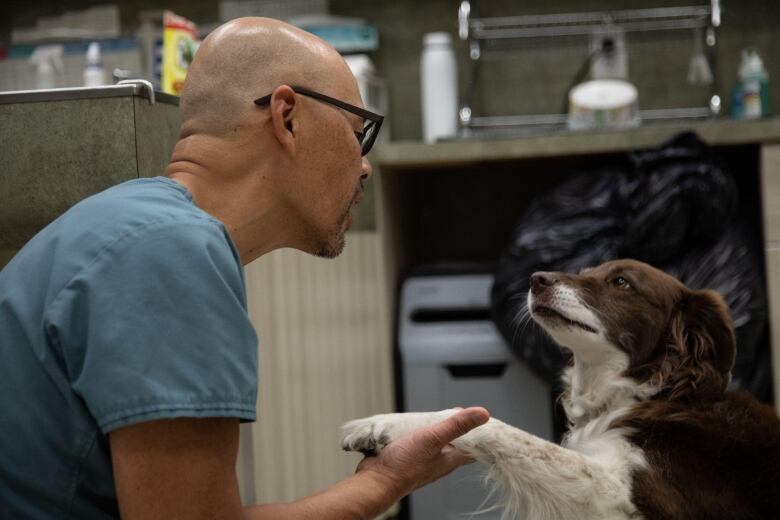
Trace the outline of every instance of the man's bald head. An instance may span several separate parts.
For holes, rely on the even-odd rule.
[[[181,97],[182,136],[200,133],[223,137],[233,130],[254,106],[252,100],[265,95],[281,84],[306,86],[311,89],[327,88],[330,84],[344,84],[344,74],[350,75],[349,68],[336,50],[319,38],[298,28],[277,20],[255,17],[247,17],[230,21],[214,30],[202,43],[189,69]]]
[[[363,117],[318,99],[297,94],[291,87],[300,86],[354,105],[362,105],[356,81],[344,59],[329,45],[313,35],[282,22],[263,18],[240,18],[220,26],[204,40],[188,72],[181,98],[182,130],[166,173],[188,189],[199,207],[225,223],[245,263],[273,249],[289,247],[324,256],[336,256],[342,249],[352,207],[360,200],[363,181],[371,175],[370,163],[362,155],[360,136],[365,124]],[[270,94],[268,103],[258,107],[252,101]]]

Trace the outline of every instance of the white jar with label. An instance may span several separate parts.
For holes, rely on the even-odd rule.
[[[423,136],[424,142],[431,143],[439,139],[452,137],[456,135],[457,127],[458,97],[457,80],[457,66],[450,35],[445,32],[433,32],[425,34],[423,42],[423,48],[420,65],[422,112]]]

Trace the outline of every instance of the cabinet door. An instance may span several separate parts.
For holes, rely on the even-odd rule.
[[[775,406],[780,412],[780,144],[763,145],[761,160],[761,182],[763,209],[765,249],[766,254],[765,258],[770,325],[775,397]]]

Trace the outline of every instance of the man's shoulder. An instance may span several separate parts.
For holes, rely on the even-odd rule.
[[[149,179],[137,179],[112,187],[79,202],[38,233],[17,255],[14,264],[24,263],[39,273],[54,269],[65,280],[88,266],[109,258],[131,254],[139,255],[144,252],[165,254],[165,250],[187,249],[193,251],[217,247],[227,255],[234,256],[234,248],[223,225],[196,205],[185,188],[170,179],[160,177]]]
[[[65,226],[73,231],[97,255],[101,249],[120,254],[147,249],[177,256],[176,250],[203,251],[216,247],[226,252],[234,248],[227,231],[221,222],[197,206],[186,188],[174,181],[163,177],[147,179],[138,179],[115,186],[84,200],[69,213]]]
[[[190,194],[184,187],[172,180],[162,177],[132,180],[107,189],[78,203],[61,217],[59,224],[60,229],[55,229],[59,235],[68,234],[86,241],[95,241],[103,245],[122,240],[143,240],[145,235],[158,233],[165,229],[181,229],[183,237],[187,235],[184,229],[203,228],[221,233],[223,228],[220,222],[202,210],[194,203]]]
[[[135,179],[112,187],[85,199],[74,206],[65,216],[80,217],[97,215],[112,222],[127,221],[131,224],[143,225],[151,221],[162,221],[167,219],[188,218],[217,222],[215,219],[197,207],[188,191],[175,181],[162,177]]]

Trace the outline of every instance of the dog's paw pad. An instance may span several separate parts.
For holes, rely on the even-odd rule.
[[[356,451],[361,452],[366,455],[376,455],[388,444],[390,440],[388,435],[382,431],[377,422],[369,418],[370,419],[361,419],[352,421],[344,425],[342,429],[341,444],[343,450],[348,451]]]

